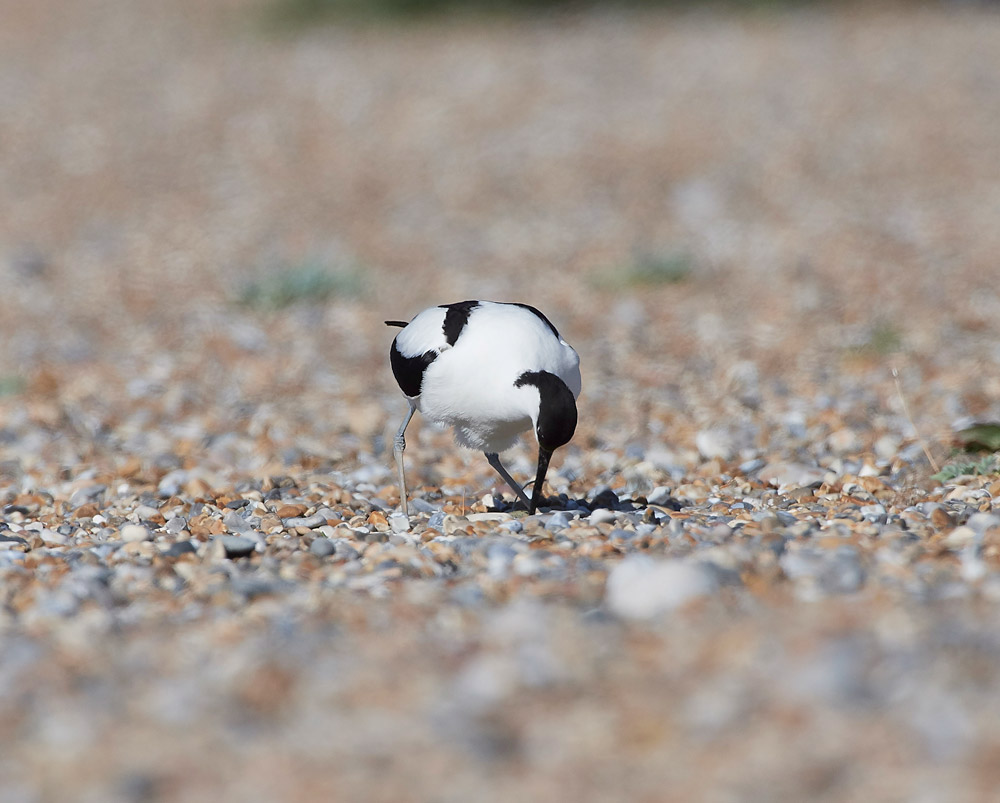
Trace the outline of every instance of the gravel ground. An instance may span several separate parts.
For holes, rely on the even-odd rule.
[[[1000,419],[997,276],[1000,250],[1000,17],[991,5],[847,5],[781,12],[591,12],[520,20],[462,19],[384,27],[332,26],[299,32],[268,30],[256,2],[0,2],[0,504],[0,801],[843,800],[996,800],[1000,772],[1000,483],[996,475],[933,479],[963,421]],[[528,301],[543,309],[581,353],[584,383],[577,437],[552,462],[549,504],[531,518],[513,510],[487,463],[417,419],[407,432],[413,516],[401,518],[389,442],[406,408],[389,372],[387,318],[408,318],[427,305],[476,297]],[[267,276],[329,270],[340,291],[320,302],[278,304]],[[534,453],[528,441],[508,456],[514,476],[530,477]]]

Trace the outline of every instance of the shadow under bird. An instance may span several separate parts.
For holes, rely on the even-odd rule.
[[[544,314],[527,304],[471,300],[428,308],[409,321],[386,321],[386,325],[402,327],[391,345],[390,360],[393,373],[410,407],[396,435],[394,445],[403,514],[408,514],[403,458],[406,428],[417,409],[429,420],[452,426],[457,444],[483,451],[490,465],[499,473],[532,515],[536,511],[552,452],[572,439],[577,423],[576,399],[582,389],[578,355]],[[499,461],[499,453],[511,447],[522,432],[533,428],[538,444],[538,462],[532,497],[528,497]]]

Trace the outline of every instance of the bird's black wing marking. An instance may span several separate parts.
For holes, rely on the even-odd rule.
[[[453,347],[468,321],[470,315],[473,310],[480,306],[478,301],[470,300],[462,302],[439,306],[447,310],[443,323],[443,331],[447,344]]]
[[[420,395],[423,376],[427,368],[438,356],[438,351],[430,350],[409,358],[401,353],[394,339],[390,353],[390,363],[395,378],[402,392],[409,397],[415,397]]]
[[[550,329],[557,339],[561,339],[559,333],[556,328],[546,316],[538,309],[528,304],[513,302],[505,302],[515,306],[517,306],[527,310],[536,316]]]
[[[387,320],[383,322],[388,326],[404,328],[408,326],[408,322],[404,321],[392,320]]]

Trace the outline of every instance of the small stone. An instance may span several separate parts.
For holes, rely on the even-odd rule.
[[[647,499],[648,504],[662,506],[672,501],[670,488],[666,486],[657,486],[648,494]]]
[[[223,523],[231,533],[244,534],[252,529],[250,522],[241,515],[234,511],[230,511],[223,517]]]
[[[317,537],[312,541],[309,552],[320,557],[327,557],[336,553],[337,549],[336,543],[325,537]]]
[[[419,497],[409,500],[408,507],[414,512],[432,514],[439,511],[439,507],[422,498]]]
[[[410,531],[410,523],[409,518],[401,513],[395,513],[389,516],[389,524],[393,533],[402,533]]]
[[[323,517],[317,513],[307,517],[296,517],[285,519],[283,521],[284,526],[289,529],[300,527],[311,529],[325,525],[328,521]],[[373,513],[372,515],[382,515]]]
[[[18,536],[14,536],[0,532],[0,550],[26,550],[30,549],[28,541]]]
[[[501,522],[510,520],[510,513],[494,512],[484,512],[482,513],[471,513],[467,515],[468,520],[473,522],[486,521],[497,521]]]
[[[443,531],[447,536],[459,532],[465,532],[466,528],[471,525],[469,519],[463,516],[459,516],[454,514],[447,514],[444,518],[442,527]]]
[[[132,542],[149,541],[153,539],[153,535],[145,525],[133,524],[127,524],[121,528],[120,537],[125,542]]]
[[[882,504],[873,504],[860,507],[860,513],[866,520],[878,523],[885,523],[887,519],[887,512],[885,508]]]
[[[69,544],[70,538],[69,537],[55,531],[44,528],[43,527],[38,533],[44,543],[48,546],[54,546]]]
[[[634,554],[628,556],[610,572],[607,582],[605,601],[609,609],[619,617],[631,619],[650,619],[676,609],[690,601],[715,592],[718,584],[712,571],[701,564],[682,560],[654,560],[645,555]]]
[[[147,505],[140,505],[135,508],[134,512],[141,520],[149,520],[161,516],[157,508]]]
[[[944,530],[953,528],[956,524],[954,517],[942,506],[938,505],[933,508],[930,513],[930,519],[932,524],[939,529]]]
[[[953,529],[942,539],[941,543],[948,548],[956,550],[961,549],[974,542],[978,536],[976,530],[966,524]]]
[[[240,535],[221,535],[212,540],[221,544],[224,550],[225,557],[230,558],[237,558],[246,557],[253,553],[257,544],[253,539]]]
[[[285,504],[279,507],[278,507],[275,513],[279,518],[284,519],[298,518],[303,517],[307,510],[308,509],[306,505],[298,504]]]
[[[185,554],[195,554],[196,548],[190,540],[180,541],[170,545],[161,553],[165,556],[174,558],[179,557]]]
[[[824,469],[798,463],[784,462],[770,463],[759,470],[758,476],[761,481],[781,489],[790,488],[815,488],[822,484],[826,473]]]
[[[602,523],[609,523],[614,522],[617,518],[617,513],[613,510],[605,508],[598,508],[586,518],[590,524],[594,525]]]
[[[617,510],[620,503],[619,497],[610,488],[606,488],[592,498],[591,507],[595,510],[601,508],[613,510]]]

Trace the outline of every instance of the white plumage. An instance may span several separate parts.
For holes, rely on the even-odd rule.
[[[400,477],[401,502],[405,514],[407,506],[402,461],[405,428],[416,409],[430,420],[454,427],[455,440],[462,446],[481,450],[532,513],[536,508],[551,452],[568,441],[575,429],[577,415],[575,401],[582,388],[578,355],[541,312],[527,305],[481,301],[468,301],[425,309],[408,323],[387,321],[391,325],[405,327],[396,335],[390,354],[393,372],[411,407],[396,437],[395,451]],[[498,461],[498,453],[510,447],[522,432],[533,428],[539,443],[539,464],[533,496],[530,501]]]

